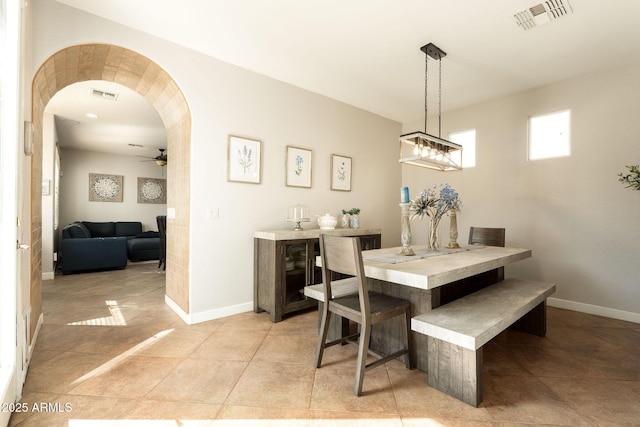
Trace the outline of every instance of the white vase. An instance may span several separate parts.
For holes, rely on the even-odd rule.
[[[342,228],[349,228],[350,226],[350,215],[348,214],[343,214],[341,220],[341,224]]]

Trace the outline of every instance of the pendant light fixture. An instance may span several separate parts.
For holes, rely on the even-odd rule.
[[[462,170],[462,146],[448,140],[441,138],[441,104],[442,82],[442,66],[441,59],[447,54],[432,43],[430,43],[420,48],[425,54],[425,83],[424,106],[424,132],[418,131],[406,134],[400,136],[400,155],[399,162],[442,171]],[[438,129],[438,137],[427,134],[427,100],[428,88],[427,81],[429,56],[439,62],[439,82]]]

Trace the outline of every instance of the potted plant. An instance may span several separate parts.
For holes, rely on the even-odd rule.
[[[349,210],[342,209],[342,214],[343,214],[341,223],[343,228],[359,228],[360,224],[359,219],[360,208],[353,208]]]
[[[625,184],[625,188],[629,188],[640,191],[640,165],[629,165],[625,167],[629,170],[629,173],[625,174],[622,173],[618,174],[619,178],[619,181]]]

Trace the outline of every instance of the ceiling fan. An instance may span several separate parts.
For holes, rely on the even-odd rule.
[[[165,166],[167,163],[167,154],[165,154],[166,149],[160,148],[159,149],[160,153],[157,157],[148,158],[148,160],[141,160],[144,161],[155,161],[155,163],[159,166]]]

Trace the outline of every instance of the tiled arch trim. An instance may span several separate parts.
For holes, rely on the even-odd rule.
[[[128,49],[106,44],[88,44],[69,47],[55,53],[45,61],[35,74],[32,87],[32,119],[34,127],[34,153],[32,158],[31,221],[32,240],[31,264],[32,334],[41,311],[42,267],[41,262],[42,234],[41,201],[42,160],[42,131],[43,113],[48,102],[58,91],[73,83],[89,80],[103,80],[118,83],[139,93],[156,108],[167,130],[169,161],[167,167],[167,206],[175,208],[176,216],[167,223],[166,293],[185,313],[189,313],[189,278],[188,274],[189,256],[190,150],[191,115],[185,97],[169,74],[148,58]]]

